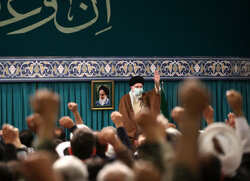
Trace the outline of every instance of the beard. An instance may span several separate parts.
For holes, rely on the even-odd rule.
[[[105,103],[107,99],[107,97],[106,95],[103,99],[99,98],[99,102],[101,106],[102,104],[102,107]]]

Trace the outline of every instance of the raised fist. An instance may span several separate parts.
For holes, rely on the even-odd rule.
[[[226,92],[226,94],[227,100],[234,113],[237,115],[235,116],[238,116],[242,114],[243,116],[242,105],[242,97],[240,93],[234,90],[230,90]]]
[[[72,102],[71,102],[67,104],[69,105],[68,106],[69,110],[73,112],[74,114],[77,110],[78,112],[78,107],[76,103]]]
[[[160,141],[165,140],[166,135],[165,126],[164,122],[160,121],[159,122],[156,118],[156,115],[153,114],[149,108],[144,108],[144,109],[137,113],[135,117],[136,122],[139,127],[140,127],[142,131],[145,135],[146,136],[146,140],[150,142],[156,142]]]
[[[74,126],[74,122],[73,121],[70,117],[66,116],[64,117],[63,117],[59,120],[59,124],[65,128],[68,128],[69,129],[73,127]]]
[[[115,111],[111,113],[111,118],[113,122],[117,128],[119,127],[123,127],[123,117],[121,113],[117,111]]]
[[[103,128],[98,134],[98,138],[100,143],[104,145],[110,143],[108,144],[115,145],[116,141],[116,135],[115,130],[109,127],[105,127],[107,128]]]
[[[171,111],[171,116],[176,123],[181,124],[181,120],[183,119],[181,119],[185,110],[185,109],[179,106],[174,107]]]
[[[187,112],[195,115],[198,114],[202,114],[202,113],[208,105],[209,103],[209,98],[206,92],[206,90],[204,86],[200,81],[193,79],[189,79],[184,82],[181,89],[181,97],[183,105],[183,106]]]
[[[26,118],[27,124],[30,130],[35,132],[36,134],[38,129],[38,128],[42,121],[42,120],[41,116],[37,113],[35,113]]]
[[[38,91],[31,99],[31,104],[33,108],[34,112],[36,112],[40,114],[42,116],[46,116],[49,114],[57,114],[59,106],[59,99],[60,101],[58,94],[56,94],[50,91],[45,89],[40,89],[42,90],[38,90]]]
[[[2,127],[2,136],[5,143],[6,144],[13,144],[16,148],[20,148],[21,147],[21,143],[19,137],[19,130],[11,125],[7,124],[4,124]]]

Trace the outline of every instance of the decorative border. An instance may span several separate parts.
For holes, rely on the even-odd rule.
[[[102,80],[128,80],[132,76],[139,75],[143,76],[146,80],[152,80],[153,74],[157,68],[160,72],[162,80],[177,79],[182,79],[185,77],[197,77],[203,79],[245,79],[250,80],[250,58],[240,58],[232,57],[228,58],[212,57],[188,57],[184,58],[180,57],[175,58],[171,57],[131,57],[127,58],[117,57],[100,57],[96,58],[80,57],[24,57],[0,57],[0,82],[8,82],[47,81],[79,81]]]

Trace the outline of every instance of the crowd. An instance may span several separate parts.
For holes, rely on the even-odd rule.
[[[214,111],[210,104],[210,98],[203,84],[199,80],[188,79],[181,85],[179,95],[183,107],[175,107],[171,112],[171,116],[178,125],[178,129],[161,115],[157,115],[150,109],[146,107],[137,113],[134,118],[138,129],[135,139],[131,140],[124,125],[125,120],[123,115],[119,112],[115,111],[110,115],[115,127],[106,127],[99,131],[94,131],[85,125],[78,111],[78,105],[72,102],[68,103],[68,107],[73,114],[75,122],[68,116],[57,119],[60,103],[59,96],[55,93],[45,90],[39,90],[31,99],[31,103],[34,113],[26,119],[29,130],[20,131],[11,125],[7,124],[3,125],[0,134],[0,181],[7,181],[224,181],[250,181],[250,133],[249,126],[243,112],[242,105],[243,99],[240,93],[234,90],[230,90],[225,93],[229,105],[232,109],[224,123],[214,120]],[[200,126],[202,115],[209,124],[203,131]],[[71,132],[70,140],[66,140],[65,128]],[[56,121],[60,123],[60,127],[56,127]]]

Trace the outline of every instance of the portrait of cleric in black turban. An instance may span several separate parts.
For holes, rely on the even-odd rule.
[[[109,90],[106,86],[102,85],[103,86],[100,86],[98,90],[99,96],[99,100],[96,101],[96,106],[110,106],[110,99],[108,98],[109,96]]]
[[[113,109],[113,81],[92,81],[92,109]]]

